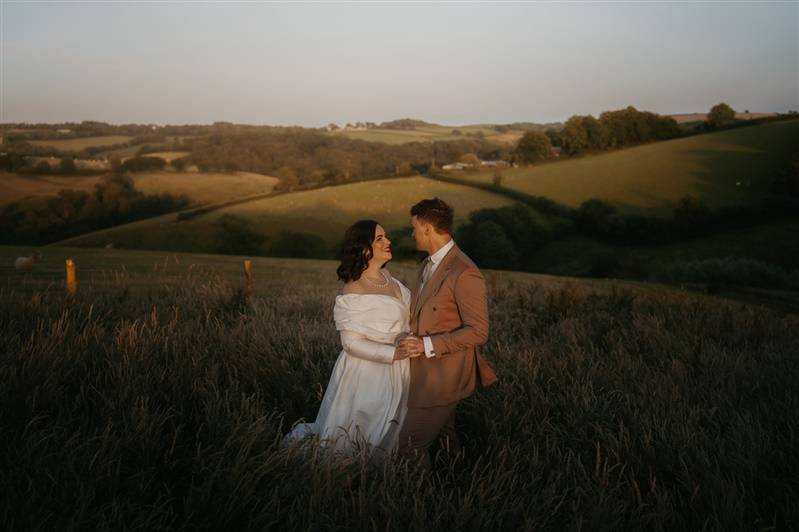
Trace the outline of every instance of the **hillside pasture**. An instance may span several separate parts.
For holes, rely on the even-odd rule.
[[[167,193],[177,195],[185,194],[193,206],[230,200],[236,198],[271,192],[279,180],[273,177],[249,172],[221,173],[184,173],[169,171],[161,172],[144,172],[131,174],[137,189],[147,194],[156,194]],[[11,173],[0,173],[0,206],[13,202],[47,198],[57,195],[60,190],[65,189],[92,191],[95,185],[102,181],[102,176],[26,175]]]
[[[101,181],[101,176],[93,175],[89,176],[39,175],[23,175],[14,173],[0,172],[0,206],[17,201],[39,199],[56,195],[61,189],[70,189],[88,191],[93,190],[95,185]]]
[[[348,138],[364,140],[372,142],[384,142],[388,144],[401,144],[411,142],[427,142],[472,139],[476,137],[466,135],[482,132],[485,140],[507,144],[512,144],[521,137],[522,131],[512,131],[501,133],[490,127],[476,125],[470,126],[448,126],[430,125],[428,126],[419,126],[412,130],[379,128],[360,130],[338,130],[330,134],[347,136]],[[462,135],[452,134],[453,130],[460,130]]]
[[[456,213],[456,224],[466,220],[471,211],[510,205],[512,201],[502,196],[462,186],[439,182],[421,177],[408,177],[363,182],[298,192],[250,201],[221,209],[184,221],[177,221],[176,215],[168,215],[101,231],[64,241],[62,245],[101,247],[110,241],[123,248],[192,251],[214,251],[216,235],[215,223],[223,216],[232,215],[251,221],[254,230],[268,237],[273,237],[285,231],[313,233],[321,237],[330,245],[338,244],[347,226],[360,218],[373,218],[382,223],[387,231],[409,226],[409,208],[423,198],[438,196],[452,204]]]
[[[272,192],[279,179],[269,176],[249,172],[221,173],[142,172],[140,172],[132,174],[137,189],[147,194],[156,194],[167,193],[175,195],[187,194],[192,205],[199,205],[219,202],[247,196]]]
[[[799,119],[759,125],[649,144],[605,153],[542,163],[530,166],[503,170],[502,186],[529,194],[546,197],[575,208],[588,198],[597,198],[615,205],[620,212],[664,216],[668,217],[681,198],[689,194],[701,199],[712,209],[730,205],[759,205],[774,175],[783,168],[791,158],[799,156]],[[485,170],[478,172],[454,172],[452,176],[490,184],[494,172]]]

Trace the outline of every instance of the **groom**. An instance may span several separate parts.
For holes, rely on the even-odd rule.
[[[477,349],[487,341],[489,329],[485,282],[478,268],[452,241],[453,209],[441,199],[434,198],[420,201],[410,211],[416,248],[429,254],[419,272],[411,301],[410,316],[411,335],[400,340],[400,345],[410,357],[410,378],[407,415],[399,437],[399,452],[405,457],[415,457],[426,470],[430,470],[429,445],[440,435],[446,449],[459,453],[460,446],[455,429],[455,411],[458,401],[473,394],[478,381],[485,387],[496,381],[496,375]]]

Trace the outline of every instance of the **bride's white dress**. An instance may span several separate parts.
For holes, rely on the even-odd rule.
[[[286,437],[288,441],[301,439],[310,434],[317,435],[324,445],[340,450],[349,450],[360,444],[366,443],[389,452],[396,449],[399,433],[407,411],[407,400],[410,372],[408,359],[393,361],[396,335],[409,331],[409,310],[411,295],[407,288],[397,280],[403,298],[379,294],[345,294],[336,296],[333,314],[336,328],[340,333],[342,349],[335,364],[315,421],[296,425]]]

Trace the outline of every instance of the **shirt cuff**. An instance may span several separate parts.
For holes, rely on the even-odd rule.
[[[432,357],[436,354],[433,351],[433,344],[431,339],[429,336],[425,336],[424,335],[423,340],[425,351],[425,355],[428,359]]]

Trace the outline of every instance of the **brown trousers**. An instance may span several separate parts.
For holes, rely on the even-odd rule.
[[[412,460],[417,460],[419,465],[427,471],[431,471],[431,462],[429,452],[430,445],[438,438],[441,446],[445,452],[456,455],[461,452],[461,446],[455,430],[455,412],[458,401],[447,405],[419,408],[409,408],[399,437],[399,455]]]

